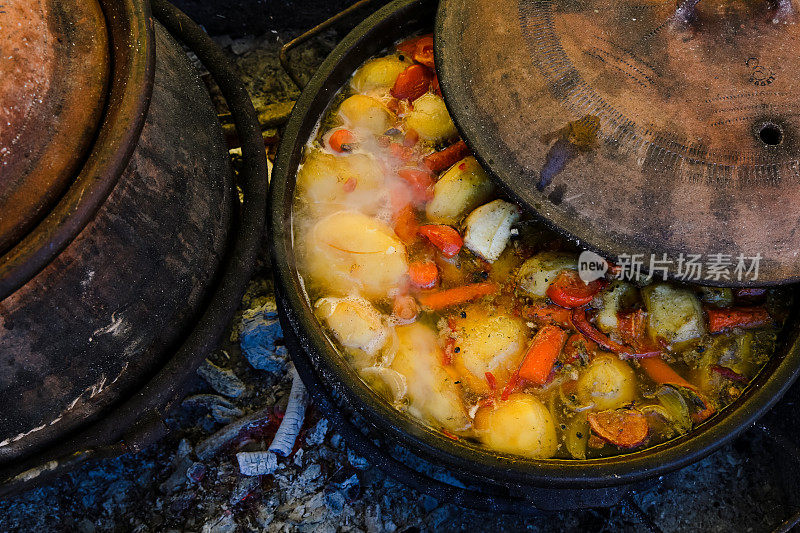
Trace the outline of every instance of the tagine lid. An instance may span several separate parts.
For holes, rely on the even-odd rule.
[[[436,63],[445,100],[468,145],[507,192],[585,246],[617,262],[651,264],[678,277],[685,277],[687,261],[699,262],[708,269],[692,281],[733,285],[774,284],[800,279],[800,26],[790,2],[683,2],[623,1],[441,0],[435,34]]]
[[[46,215],[48,209],[60,196],[72,180],[90,147],[101,120],[110,68],[108,35],[103,12],[97,0],[31,0],[15,2],[0,2],[0,253],[9,248]]]

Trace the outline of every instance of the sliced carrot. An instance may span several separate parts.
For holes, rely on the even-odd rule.
[[[422,36],[416,43],[413,55],[414,60],[430,68],[434,68],[434,42],[432,36]]]
[[[418,235],[419,229],[416,213],[410,204],[407,205],[399,211],[395,219],[394,229],[396,234],[404,243],[409,244],[413,243],[416,239]]]
[[[414,298],[408,295],[399,295],[394,298],[393,314],[404,321],[409,321],[414,319],[418,313],[418,307]]]
[[[554,364],[558,357],[567,338],[567,333],[559,327],[551,325],[546,325],[537,332],[524,356],[518,372],[519,377],[529,382],[541,385],[547,382]]]
[[[415,287],[423,289],[430,289],[435,287],[439,281],[439,272],[435,263],[431,262],[414,262],[409,265],[409,269],[408,271],[411,282]]]
[[[462,159],[470,154],[469,149],[464,141],[459,141],[440,151],[432,153],[423,159],[423,163],[434,173],[439,173],[447,169]]]
[[[485,296],[499,292],[500,286],[491,282],[483,282],[458,287],[450,289],[421,294],[417,297],[421,304],[434,310],[442,309],[456,305],[462,304]]]
[[[639,411],[628,409],[620,409],[588,414],[588,421],[594,433],[603,440],[622,448],[633,448],[642,444],[648,436],[649,428],[645,415]]]
[[[422,202],[428,201],[432,198],[433,194],[432,188],[434,183],[433,178],[429,172],[423,170],[411,168],[403,168],[397,171],[398,176],[411,186],[416,200]]]
[[[436,225],[424,225],[419,227],[419,233],[428,239],[434,246],[440,250],[445,257],[453,257],[458,254],[463,245],[463,240],[458,232],[450,226],[438,224]]]
[[[340,153],[352,151],[355,137],[349,130],[343,129],[339,129],[332,133],[328,138],[328,142],[332,150]]]
[[[706,311],[708,316],[710,332],[715,333],[736,327],[746,329],[755,328],[771,324],[772,320],[766,309],[762,307],[735,307],[733,308],[707,308]]]
[[[532,320],[540,325],[546,324],[557,325],[563,328],[574,329],[571,320],[572,310],[555,305],[543,304],[527,306],[523,309],[523,316],[528,319]]]
[[[599,280],[593,281],[587,284],[580,278],[578,272],[573,270],[566,270],[561,272],[549,286],[546,292],[547,296],[555,303],[560,306],[567,308],[573,308],[588,304],[603,287],[603,283]]]
[[[641,366],[653,381],[660,385],[673,385],[690,389],[696,391],[698,388],[683,378],[662,359],[659,357],[654,357],[640,360]]]
[[[415,64],[409,66],[398,75],[390,92],[391,96],[398,99],[412,102],[424,94],[429,90],[433,76],[431,70],[426,66]]]

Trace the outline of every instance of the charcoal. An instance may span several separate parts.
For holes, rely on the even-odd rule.
[[[324,440],[328,430],[328,420],[324,419],[320,419],[312,430],[306,434],[305,440],[308,445],[315,446],[322,444]]]
[[[266,451],[253,451],[251,452],[240,452],[236,454],[240,472],[246,476],[257,476],[271,474],[278,468],[277,455],[272,452]]]
[[[198,369],[197,372],[215,391],[224,396],[233,398],[237,398],[242,395],[245,390],[245,385],[236,375],[233,371],[219,367],[207,359]]]
[[[278,373],[282,371],[285,364],[287,353],[285,347],[279,345],[282,341],[283,333],[278,320],[274,301],[261,306],[244,312],[242,318],[239,335],[241,351],[253,368],[274,373]]]

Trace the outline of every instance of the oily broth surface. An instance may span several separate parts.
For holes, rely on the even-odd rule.
[[[507,340],[524,334],[524,350],[543,325],[518,310],[550,304],[548,298],[521,292],[519,278],[522,264],[538,254],[578,255],[573,247],[523,213],[498,260],[486,261],[465,247],[451,260],[423,237],[403,243],[394,231],[402,205],[411,205],[420,225],[442,223],[429,217],[430,197],[421,201],[397,173],[409,167],[420,168],[424,156],[453,144],[457,138],[423,138],[402,151],[394,145],[406,144],[412,104],[393,99],[390,86],[371,87],[358,93],[349,85],[338,93],[306,146],[298,177],[314,164],[322,169],[306,182],[336,184],[310,195],[309,188],[297,186],[293,210],[294,245],[300,274],[308,296],[333,344],[373,388],[399,409],[405,410],[449,436],[529,457],[589,458],[626,453],[629,449],[595,439],[586,418],[605,402],[615,410],[646,410],[649,427],[647,439],[636,450],[664,442],[687,430],[663,414],[680,402],[669,384],[656,384],[636,361],[610,362],[608,372],[597,370],[598,362],[617,356],[600,348],[565,363],[562,350],[550,380],[542,385],[521,384],[504,395],[525,353],[510,355],[508,369],[497,363],[487,375],[464,370],[469,335],[453,335],[477,321],[497,320],[498,329],[471,343],[472,368],[480,368],[481,350],[495,350],[502,355]],[[662,358],[682,377],[708,385],[701,389],[718,412],[739,395],[770,357],[776,346],[776,334],[786,315],[790,299],[784,291],[773,290],[755,303],[766,307],[776,325],[747,330],[737,328],[717,335],[704,332],[686,342],[668,346]],[[395,263],[401,246],[408,264],[431,262],[437,266],[439,282],[433,290],[410,289],[407,276],[383,292],[348,280],[371,275],[383,267],[368,258],[383,253]],[[368,96],[378,104],[395,109],[396,121],[382,133],[358,125],[339,114],[341,104],[354,93]],[[434,311],[421,304],[423,294],[483,283],[496,283],[498,293]],[[595,395],[593,408],[580,393],[586,374],[599,372],[594,384],[632,374],[621,389],[612,387],[606,396],[620,395],[626,399],[620,406]],[[363,233],[374,232],[381,238],[366,240],[355,230],[352,237],[329,228],[320,231],[320,221],[335,220],[357,226],[364,220],[365,216],[375,223],[362,223]],[[345,128],[356,138],[342,154],[331,148],[331,135]],[[323,239],[336,240],[331,263],[320,265],[319,231],[327,232]],[[403,297],[414,299],[419,311],[413,321],[398,315],[397,300]],[[332,178],[327,170],[359,157],[364,161]],[[712,365],[735,366],[738,381],[709,370]],[[627,308],[647,311],[637,283],[630,284],[638,295]],[[338,270],[338,254],[353,256],[333,283],[330,274]],[[678,390],[688,410],[697,410],[691,391]],[[391,50],[382,55],[412,65],[407,55]],[[464,219],[473,208],[450,224],[464,237]],[[361,194],[361,187],[370,187],[371,174],[380,174],[380,185]],[[464,162],[432,175],[435,182]],[[589,308],[602,310],[602,294],[593,300]],[[532,429],[521,435],[513,426],[521,422]],[[698,289],[691,287],[683,295],[690,293],[700,301]],[[380,250],[369,248],[375,243],[391,243]],[[505,383],[491,386],[496,374]],[[498,198],[494,192],[481,206]],[[487,365],[495,364],[490,352]]]

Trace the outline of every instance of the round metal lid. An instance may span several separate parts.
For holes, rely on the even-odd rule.
[[[25,234],[41,218],[67,187],[90,146],[101,119],[109,73],[109,44],[104,16],[97,0],[30,0],[0,3],[0,145],[0,252],[6,250]]]
[[[716,284],[770,284],[800,279],[800,90],[800,29],[790,1],[760,2],[685,2],[641,0],[512,0],[441,0],[436,27],[436,62],[446,102],[464,137],[484,165],[512,195],[585,245],[621,263],[642,264],[681,278]],[[687,265],[695,262],[705,268],[700,276],[688,277]]]

